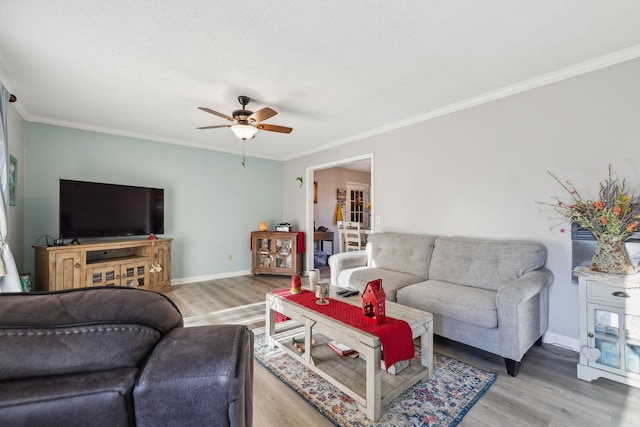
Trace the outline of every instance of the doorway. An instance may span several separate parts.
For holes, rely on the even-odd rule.
[[[366,214],[371,218],[375,218],[374,210],[375,206],[374,199],[375,190],[374,175],[374,157],[373,153],[363,155],[344,159],[333,162],[311,166],[307,168],[306,180],[307,184],[307,194],[306,225],[307,235],[305,252],[306,256],[305,263],[307,269],[314,267],[314,239],[312,238],[314,230],[314,219],[316,210],[322,201],[320,196],[318,200],[319,204],[314,204],[314,177],[317,171],[325,172],[330,169],[345,169],[355,171],[367,172],[370,177],[369,187],[367,190],[367,194],[369,206]],[[335,254],[338,250],[338,236],[336,223],[332,221],[330,225],[335,232],[334,243],[336,247]],[[336,191],[341,188],[330,188],[333,195],[332,203],[336,203]],[[348,220],[346,209],[341,212],[344,216],[343,220]],[[374,225],[374,221],[370,221],[371,232],[373,232]],[[319,183],[319,194],[322,194],[322,183]],[[346,180],[343,188],[346,194]],[[326,224],[315,224],[317,226]],[[342,208],[347,208],[344,204]]]

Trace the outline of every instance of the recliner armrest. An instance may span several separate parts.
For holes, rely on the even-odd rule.
[[[365,250],[360,251],[344,252],[329,256],[329,260],[331,284],[333,286],[337,286],[337,277],[339,273],[347,269],[359,267],[363,267],[367,265],[368,256]]]
[[[229,426],[250,426],[252,422],[253,370],[253,333],[243,325],[214,325],[188,328],[176,328],[165,335],[153,351],[140,376],[134,390],[134,402],[137,426],[199,426],[206,425]]]

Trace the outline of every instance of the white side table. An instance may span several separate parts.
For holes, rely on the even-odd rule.
[[[578,267],[573,271],[579,281],[580,327],[580,359],[577,369],[577,378],[590,381],[600,377],[606,378],[636,387],[640,387],[640,274],[628,275],[618,275],[595,272],[585,267]]]

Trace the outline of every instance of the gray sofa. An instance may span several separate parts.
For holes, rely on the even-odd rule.
[[[16,294],[0,293],[0,426],[90,426],[94,427],[139,426],[250,426],[252,422],[253,354],[253,335],[245,326],[219,325],[184,328],[181,313],[165,295],[137,289],[105,287],[55,292]]]
[[[377,233],[370,235],[364,251],[338,253],[329,258],[332,285],[354,288],[361,292],[369,281],[380,278],[388,300],[434,313],[434,334],[503,356],[508,374],[517,375],[522,358],[534,343],[541,344],[543,335],[547,328],[549,286],[553,279],[552,273],[545,268],[546,250],[544,246],[535,242],[434,236],[396,233]]]

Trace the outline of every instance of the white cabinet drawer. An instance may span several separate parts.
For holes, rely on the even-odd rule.
[[[640,306],[640,289],[629,289],[618,287],[605,285],[594,281],[587,281],[587,298],[590,299],[599,299],[597,300],[605,301],[619,305],[630,306]]]

